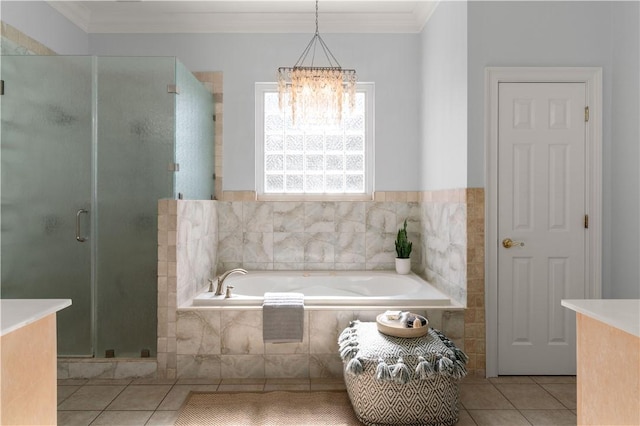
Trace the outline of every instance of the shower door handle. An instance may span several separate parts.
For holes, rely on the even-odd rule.
[[[88,239],[86,238],[81,236],[80,233],[80,218],[81,214],[86,213],[84,214],[88,213],[88,211],[84,209],[79,209],[76,214],[76,220],[75,237],[78,242],[84,242]]]

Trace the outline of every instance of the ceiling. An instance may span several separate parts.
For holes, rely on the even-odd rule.
[[[87,33],[313,33],[315,29],[315,2],[311,0],[283,0],[279,1],[257,0],[202,0],[198,1],[182,0],[166,1],[134,0],[90,1],[52,1],[48,3]],[[400,1],[396,0],[321,0],[319,4],[319,33],[419,33],[440,0]]]

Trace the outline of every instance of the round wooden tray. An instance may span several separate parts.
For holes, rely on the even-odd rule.
[[[428,333],[429,327],[428,320],[421,315],[413,314],[420,318],[424,318],[427,322],[424,326],[417,328],[407,328],[400,320],[388,320],[384,314],[379,314],[376,318],[377,327],[380,332],[384,334],[396,337],[411,338],[424,336]]]

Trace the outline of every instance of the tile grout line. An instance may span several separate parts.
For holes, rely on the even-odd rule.
[[[491,383],[496,389],[515,409],[529,425],[533,425],[525,415],[522,411],[522,409],[518,408],[494,383]],[[562,406],[566,408],[566,406],[553,395],[549,392],[539,383],[531,376],[526,376],[536,385],[540,388],[546,393],[548,394]],[[514,384],[526,384],[530,385],[530,383],[511,383]],[[552,410],[551,408],[546,410]]]
[[[497,392],[504,397],[507,402],[512,406],[514,411],[517,411],[520,416],[530,425],[534,425],[525,415],[522,411],[523,409],[518,408],[498,387],[497,384],[501,384],[489,381],[485,384],[491,384]],[[513,384],[525,384],[529,385],[534,384],[540,387],[556,401],[562,406],[566,408],[563,409],[572,412],[568,407],[546,389],[543,386],[530,376],[526,376],[534,383],[510,383]],[[476,426],[477,424],[476,420],[473,417],[469,409],[460,401],[460,404],[467,413]],[[477,409],[479,411],[483,409]],[[508,410],[507,408],[502,410]],[[547,410],[553,410],[552,408]],[[508,383],[502,383],[505,384],[510,384]]]
[[[80,389],[81,389],[83,385],[79,385],[77,389],[75,389],[72,393],[68,395],[61,401],[57,403],[56,408],[56,410],[58,406],[59,406],[70,397],[74,394]],[[60,387],[60,385],[57,385],[57,387]],[[57,393],[57,388],[56,391]]]
[[[124,392],[124,390],[130,385],[124,385],[123,389],[101,410],[99,410],[101,412],[89,423],[89,426],[93,425],[98,418],[104,413],[109,405],[113,403],[118,396]],[[89,384],[87,383],[83,386],[88,386]],[[95,411],[99,411],[97,410],[95,410]]]

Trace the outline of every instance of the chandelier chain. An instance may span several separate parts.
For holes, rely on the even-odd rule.
[[[318,6],[319,0],[316,0],[315,19],[315,34],[318,35],[319,35],[319,31],[318,16]]]

